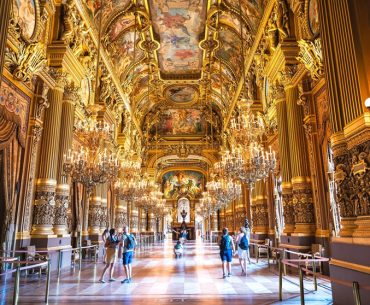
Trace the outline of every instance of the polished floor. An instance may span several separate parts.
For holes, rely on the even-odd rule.
[[[58,282],[54,273],[51,284],[49,304],[75,304],[79,303],[90,304],[213,304],[300,304],[298,281],[297,277],[285,277],[283,283],[283,302],[278,302],[278,277],[274,267],[268,268],[267,263],[263,260],[256,264],[253,258],[248,266],[248,276],[241,276],[241,271],[236,258],[233,262],[233,275],[223,280],[218,253],[218,246],[214,244],[204,243],[199,240],[186,243],[184,257],[178,259],[174,258],[172,241],[167,241],[137,252],[133,264],[133,281],[129,284],[121,284],[120,280],[124,278],[121,264],[117,263],[115,269],[115,276],[119,281],[104,284],[97,282],[104,266],[101,262],[96,265],[89,263],[85,263],[81,272],[77,270],[64,270]],[[45,278],[34,275],[21,279],[19,304],[42,304],[45,292]],[[313,292],[313,286],[311,281],[305,279],[305,304],[332,304],[330,285],[321,282],[318,292]],[[13,282],[1,282],[0,304],[11,304],[13,292]]]

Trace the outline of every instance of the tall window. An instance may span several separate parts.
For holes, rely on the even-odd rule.
[[[333,222],[333,231],[334,236],[338,236],[340,231],[340,216],[338,208],[338,206],[335,199],[336,191],[336,187],[335,183],[334,176],[335,167],[333,157],[333,152],[331,147],[329,143],[328,145],[327,151],[328,161],[328,178],[329,194],[330,206]]]

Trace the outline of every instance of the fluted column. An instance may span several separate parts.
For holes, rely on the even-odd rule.
[[[59,145],[61,120],[63,95],[66,76],[61,70],[52,70],[51,72],[55,78],[56,84],[54,88],[48,91],[48,99],[50,106],[45,110],[44,125],[41,146],[39,177],[36,182],[36,191],[33,215],[33,226],[31,234],[35,237],[40,234],[44,236],[53,234],[52,226],[54,221],[54,215],[55,193],[57,181],[57,173]]]
[[[64,157],[72,147],[73,133],[74,120],[75,104],[78,99],[77,89],[72,86],[67,86],[64,91],[62,109],[63,124],[60,128],[59,154],[58,159],[58,166],[57,183],[55,199],[55,212],[53,229],[55,234],[60,235],[67,234],[67,212],[70,201],[70,185],[68,182],[68,178],[63,173],[63,167]]]
[[[303,112],[303,108],[297,104],[299,97],[299,92],[297,87],[288,86],[286,89],[287,115],[289,140],[292,188],[295,226],[294,233],[299,234],[312,234],[315,230],[315,222],[311,183],[305,132],[303,125],[303,121],[304,117]]]
[[[277,123],[278,127],[279,153],[279,160],[281,169],[282,185],[282,199],[283,203],[284,223],[285,223],[284,230],[284,234],[291,234],[294,230],[294,212],[292,204],[292,193],[291,176],[290,155],[289,145],[288,130],[288,121],[286,109],[286,103],[284,89],[279,85],[277,89],[278,95],[276,99]]]
[[[8,29],[9,23],[10,11],[12,3],[12,1],[10,0],[1,0],[0,3],[0,17],[1,15],[0,22],[0,77],[2,74],[4,64],[5,50],[6,46]],[[0,78],[0,86],[1,84],[1,77]]]
[[[367,169],[363,175],[356,173],[352,169],[368,168],[369,163],[363,164],[361,160],[368,160],[368,148],[370,144],[370,131],[369,112],[365,110],[364,103],[365,98],[369,97],[368,71],[365,58],[369,61],[368,47],[363,40],[368,31],[368,17],[366,13],[358,15],[359,11],[368,12],[370,4],[366,1],[319,0],[318,3],[323,55],[328,90],[331,124],[333,132],[331,143],[334,156],[337,203],[340,210],[341,222],[340,237],[370,237],[370,227],[368,218],[370,217],[369,198],[369,180],[370,174]]]

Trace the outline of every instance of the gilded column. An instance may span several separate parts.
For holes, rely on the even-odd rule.
[[[95,237],[100,235],[100,226],[102,217],[101,208],[101,185],[96,185],[92,194],[89,201],[89,215],[88,219],[89,229],[89,233],[90,239],[92,239],[91,237]]]
[[[157,231],[156,230],[156,219],[154,215],[155,214],[151,212],[149,213],[148,214],[148,231],[153,232]]]
[[[253,223],[255,238],[262,240],[266,238],[268,234],[268,211],[266,191],[265,182],[262,180],[256,182],[256,190],[254,206],[254,218]]]
[[[291,178],[293,194],[294,220],[295,224],[294,234],[307,235],[312,235],[315,230],[315,223],[310,174],[306,141],[305,132],[303,125],[303,108],[297,104],[299,97],[299,92],[297,87],[288,86],[286,89],[286,94],[287,112],[290,156],[291,172],[292,178]]]
[[[212,214],[211,217],[211,231],[218,231],[218,225],[217,214]]]
[[[54,220],[55,190],[56,192],[58,157],[60,132],[63,94],[66,76],[61,70],[54,69],[51,71],[56,81],[55,88],[48,90],[48,99],[50,106],[45,112],[44,125],[41,146],[39,176],[36,182],[36,190],[33,215],[33,225],[32,234],[35,239],[38,235],[45,236],[54,234],[52,227]]]
[[[141,232],[139,230],[139,209],[135,206],[134,202],[131,202],[130,205],[130,228],[131,232],[137,233]]]
[[[128,225],[127,220],[127,206],[125,202],[124,201],[117,198],[116,200],[115,215],[115,219],[114,226],[118,232],[122,232],[123,227],[124,225]]]
[[[147,229],[147,213],[142,209],[138,209],[139,221],[139,232],[145,232]]]
[[[279,161],[281,166],[282,188],[283,213],[285,226],[284,227],[284,234],[291,234],[294,230],[294,212],[292,200],[291,170],[290,161],[290,154],[288,132],[288,122],[285,95],[284,89],[281,85],[277,85],[274,89],[275,95],[275,102],[277,114],[278,135],[279,147]]]
[[[1,79],[4,63],[5,51],[7,40],[7,36],[9,25],[9,20],[12,2],[11,0],[4,0],[0,1],[0,17],[1,15],[0,22],[0,84],[1,86],[1,82],[2,78]]]
[[[365,208],[368,204],[369,199],[368,192],[369,187],[365,181],[369,181],[370,172],[366,169],[363,173],[364,168],[368,168],[368,163],[361,160],[367,160],[368,148],[370,144],[370,126],[368,112],[364,113],[364,100],[369,88],[365,85],[367,76],[362,60],[367,53],[361,54],[367,46],[362,46],[359,37],[359,31],[366,31],[366,27],[360,29],[355,27],[361,24],[367,24],[368,20],[353,14],[356,5],[362,5],[359,9],[364,10],[368,9],[368,2],[338,1],[330,0],[326,1],[320,0],[318,3],[324,65],[326,74],[331,120],[331,124],[333,131],[331,142],[334,156],[335,172],[335,178],[337,186],[336,200],[339,207],[341,219],[340,237],[366,237],[370,237],[370,227],[368,218],[370,214],[369,208]],[[352,170],[359,168],[363,170],[357,171]]]
[[[29,135],[30,139],[27,143],[27,147],[25,153],[25,157],[24,164],[26,164],[26,175],[24,181],[22,184],[24,195],[24,205],[19,209],[22,209],[19,218],[21,220],[18,225],[17,239],[19,242],[20,248],[27,244],[27,239],[29,244],[29,242],[32,223],[32,213],[35,184],[35,177],[37,173],[37,168],[43,125],[43,117],[44,109],[49,106],[47,94],[50,87],[45,82],[38,78],[36,82],[34,98],[34,102],[32,103],[30,112],[33,114],[30,120]]]
[[[64,157],[72,147],[73,133],[74,120],[75,104],[78,99],[77,89],[72,86],[66,86],[64,92],[62,108],[63,125],[60,128],[59,154],[58,161],[58,168],[57,183],[55,199],[55,205],[54,210],[55,210],[53,230],[55,234],[60,235],[67,234],[67,212],[70,201],[70,184],[67,177],[63,173],[63,167]]]
[[[108,187],[107,183],[105,183],[101,185],[101,207],[100,205],[101,212],[100,227],[100,231],[102,232],[107,228],[108,228],[109,223],[108,220],[108,212],[107,197]]]
[[[298,104],[302,106],[305,113],[304,124],[307,140],[312,182],[313,200],[315,209],[316,229],[315,236],[319,238],[330,238],[329,225],[329,204],[327,201],[326,189],[324,188],[326,176],[322,169],[324,168],[324,163],[321,144],[319,140],[317,126],[317,110],[311,92],[311,81],[305,78],[299,86],[299,94]]]

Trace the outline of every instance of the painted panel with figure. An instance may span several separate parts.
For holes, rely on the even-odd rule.
[[[200,111],[196,109],[168,109],[160,113],[159,118],[160,116],[158,125],[153,125],[151,129],[151,133],[154,134],[158,131],[158,134],[167,135],[186,135],[203,134],[206,129],[206,125],[205,120],[202,120]]]
[[[194,171],[185,170],[183,171],[171,171],[163,175],[162,180],[162,184],[164,196],[165,199],[176,199],[180,196],[187,196],[191,198],[195,198],[201,195],[204,185],[204,176],[202,173]]]
[[[234,71],[235,75],[240,75],[241,69],[241,44],[239,36],[236,32],[224,29],[220,31],[219,37],[221,44],[221,46],[216,52],[217,57],[229,63],[230,67]]]
[[[154,30],[160,35],[160,42],[161,46],[158,52],[159,62],[162,72],[172,74],[190,74],[197,73],[201,67],[202,56],[202,52],[198,45],[199,43],[199,37],[205,26],[206,0],[184,0],[180,1],[170,0],[149,0]]]
[[[121,36],[114,42],[108,45],[108,51],[111,57],[114,66],[119,73],[121,73],[120,76],[125,75],[127,71],[126,70],[131,63],[134,62],[134,55],[135,55],[135,63],[143,57],[143,53],[140,49],[136,48],[135,54],[134,53],[134,40],[135,36],[134,32],[127,32]],[[137,44],[138,37],[136,42]]]
[[[172,86],[166,89],[165,96],[171,101],[177,103],[185,103],[192,102],[197,96],[197,92],[195,88],[191,86],[181,85],[175,85],[177,86]]]
[[[35,30],[36,24],[36,4],[35,0],[14,0],[14,6],[13,4],[14,10],[14,17],[15,19],[18,23],[21,29],[22,33],[22,34],[26,39],[30,39],[33,35]]]
[[[236,0],[228,0],[234,8],[238,11],[240,10],[240,4],[241,2],[241,9],[243,13],[244,16],[249,19],[251,25],[253,26],[254,30],[256,30],[263,15],[266,6],[267,0],[246,0],[242,1]]]

